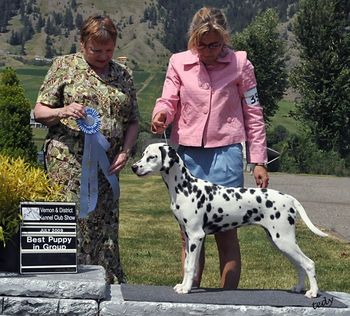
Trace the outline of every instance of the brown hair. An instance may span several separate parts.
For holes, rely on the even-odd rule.
[[[112,20],[108,16],[94,15],[96,16],[91,16],[86,19],[83,24],[81,28],[80,35],[80,42],[85,46],[88,40],[93,40],[99,42],[106,42],[111,40],[116,43],[117,34],[117,30]]]
[[[188,43],[188,49],[195,50],[198,46],[202,36],[211,31],[217,31],[221,36],[224,44],[228,44],[230,39],[229,32],[225,15],[219,9],[210,7],[203,7],[195,13],[189,28],[188,35],[189,38]]]

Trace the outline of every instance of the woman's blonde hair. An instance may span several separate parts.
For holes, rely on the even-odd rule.
[[[224,44],[229,44],[230,37],[226,18],[224,14],[219,9],[210,7],[204,7],[195,13],[195,14],[190,25],[188,33],[189,40],[188,41],[188,49],[192,50],[196,50],[202,37],[207,33],[211,31],[217,31],[222,38]]]
[[[95,15],[96,16],[91,16],[86,19],[81,28],[80,35],[80,42],[85,46],[87,42],[91,39],[91,40],[103,43],[107,42],[111,39],[116,44],[117,34],[117,30],[115,25],[111,19],[107,16]]]

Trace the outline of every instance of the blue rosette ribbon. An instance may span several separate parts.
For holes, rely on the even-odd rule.
[[[84,218],[89,213],[96,208],[98,197],[98,166],[100,167],[111,186],[113,193],[113,199],[114,201],[119,198],[120,192],[118,179],[115,174],[110,175],[108,171],[110,163],[106,153],[110,147],[110,144],[100,131],[101,121],[98,112],[92,108],[86,107],[85,109],[86,117],[76,120],[79,128],[85,134],[84,141],[84,147],[82,163],[81,185],[80,192],[80,217]]]

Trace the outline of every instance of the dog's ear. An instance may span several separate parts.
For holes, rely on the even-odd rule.
[[[179,162],[179,157],[176,151],[176,150],[169,146],[169,150],[168,155],[171,159],[172,160],[176,161],[174,162]]]
[[[161,158],[162,164],[164,167],[164,163],[167,153],[167,151],[164,147],[164,145],[160,146],[159,145],[159,149],[161,153]],[[163,168],[162,166],[162,168],[161,171]]]

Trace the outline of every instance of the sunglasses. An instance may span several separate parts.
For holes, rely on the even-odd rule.
[[[223,43],[219,42],[213,42],[215,43],[204,44],[202,43],[197,46],[198,51],[199,50],[203,50],[207,48],[210,49],[216,49],[222,47]]]

